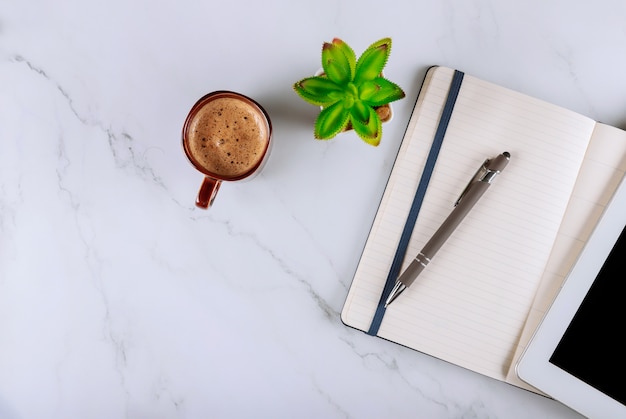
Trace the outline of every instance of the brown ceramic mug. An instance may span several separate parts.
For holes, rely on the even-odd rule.
[[[191,109],[184,123],[182,134],[183,149],[192,165],[205,175],[197,196],[196,205],[205,209],[211,206],[223,181],[234,181],[250,179],[260,172],[268,157],[271,144],[272,128],[270,119],[266,111],[254,100],[241,94],[229,91],[217,91],[208,94],[199,99]]]

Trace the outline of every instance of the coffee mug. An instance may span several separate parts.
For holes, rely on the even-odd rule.
[[[253,99],[233,91],[215,91],[200,98],[191,109],[184,123],[182,134],[183,149],[192,165],[205,175],[196,199],[196,206],[206,209],[211,206],[223,181],[249,180],[259,173],[267,160],[271,146],[272,128],[270,119],[266,111]]]

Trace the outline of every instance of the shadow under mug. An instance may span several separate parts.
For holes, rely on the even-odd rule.
[[[254,100],[244,95],[230,91],[222,90],[210,93],[199,99],[191,109],[185,121],[182,132],[182,143],[185,154],[194,167],[205,175],[196,199],[196,206],[203,209],[209,208],[212,204],[223,181],[229,181],[250,180],[260,172],[265,164],[270,153],[271,146],[272,128],[270,119],[266,111]],[[221,98],[234,99],[241,102],[243,107],[254,114],[265,126],[264,146],[250,167],[242,172],[231,175],[217,173],[207,168],[193,152],[190,142],[190,130],[195,118],[201,110],[212,102]],[[216,119],[225,118],[222,122],[226,122],[225,115],[215,115]],[[230,121],[230,126],[235,121]]]

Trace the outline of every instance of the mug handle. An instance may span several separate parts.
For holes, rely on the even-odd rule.
[[[222,182],[219,180],[211,178],[212,177],[205,176],[197,196],[196,202],[196,206],[203,209],[206,209],[212,205],[215,199]]]

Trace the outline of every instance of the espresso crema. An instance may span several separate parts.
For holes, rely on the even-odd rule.
[[[245,175],[256,168],[264,157],[269,141],[269,129],[263,114],[258,108],[240,99],[229,97],[219,97],[204,104],[195,114],[189,122],[187,133],[188,151],[199,165],[211,173],[224,178],[234,178]]]

